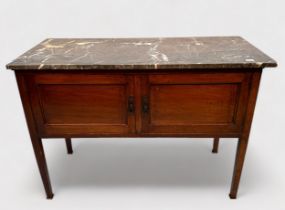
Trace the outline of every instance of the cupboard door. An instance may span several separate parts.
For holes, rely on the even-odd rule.
[[[154,74],[145,77],[142,86],[142,132],[146,134],[153,134],[180,135],[191,134],[212,135],[216,134],[233,135],[240,132],[247,102],[250,74],[248,73],[224,73],[202,73],[198,74],[194,73],[172,74]]]
[[[98,135],[102,136],[123,135],[134,133],[134,109],[133,81],[131,77],[123,75],[104,75],[88,74],[84,73],[80,74],[72,74],[47,73],[43,74],[36,74],[28,77],[29,90],[31,90],[30,97],[33,106],[33,110],[38,127],[38,129],[43,136],[60,136],[64,135],[77,136],[94,136]]]

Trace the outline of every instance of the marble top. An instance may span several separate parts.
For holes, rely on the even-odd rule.
[[[117,69],[200,69],[219,68],[223,69],[232,68],[254,68],[273,67],[278,66],[276,62],[241,37],[186,37],[182,38],[100,38],[96,39],[66,38],[48,38],[7,65],[7,69],[20,70],[85,70],[108,69],[112,70]]]

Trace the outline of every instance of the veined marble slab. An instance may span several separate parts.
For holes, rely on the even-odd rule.
[[[254,68],[273,67],[278,66],[276,62],[241,37],[186,37],[184,38],[109,38],[93,39],[51,38],[45,40],[7,65],[7,69],[20,70],[87,70],[106,69],[110,70],[121,69],[202,69],[217,68],[221,69],[234,68]]]

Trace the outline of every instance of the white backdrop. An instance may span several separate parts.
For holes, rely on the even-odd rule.
[[[207,0],[100,0],[27,0],[23,1],[9,0],[0,0],[0,159],[0,209],[80,209],[145,209],[177,209],[181,210],[198,209],[285,209],[285,151],[284,125],[285,115],[285,101],[284,96],[285,88],[284,53],[285,49],[284,8],[284,1],[280,0]],[[19,55],[47,37],[141,37],[164,36],[212,36],[214,35],[238,35],[242,36],[278,61],[278,69],[264,69],[244,170],[237,200],[230,200],[227,196],[230,186],[236,142],[224,139],[221,143],[219,154],[214,155],[210,153],[212,144],[210,140],[171,139],[103,140],[90,141],[81,139],[74,143],[75,154],[67,157],[63,140],[47,140],[44,144],[55,196],[51,201],[46,200],[33,153],[13,72],[4,69],[6,64]]]

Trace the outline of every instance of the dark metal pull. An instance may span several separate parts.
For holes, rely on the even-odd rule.
[[[128,101],[128,111],[132,113],[132,111],[133,113],[135,109],[134,102],[134,96],[129,96]]]
[[[144,113],[148,113],[149,109],[148,99],[147,96],[143,96],[142,99],[142,112]]]

